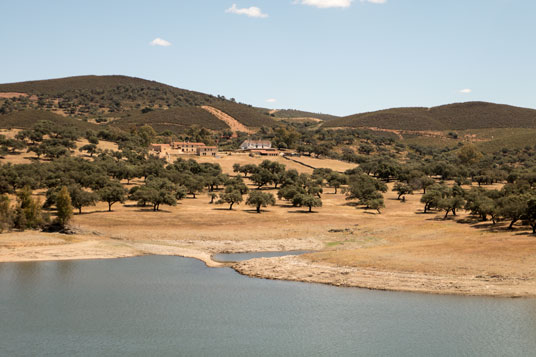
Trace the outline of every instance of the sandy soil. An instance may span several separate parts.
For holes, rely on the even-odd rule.
[[[313,172],[313,168],[330,168],[336,171],[344,172],[346,170],[354,168],[358,165],[336,160],[315,158],[305,156],[297,157],[293,157],[289,160],[281,156],[272,157],[260,156],[251,157],[246,153],[233,153],[230,155],[226,153],[219,153],[220,157],[202,157],[192,156],[188,158],[193,158],[201,162],[219,163],[222,167],[223,171],[233,175],[232,168],[233,164],[238,163],[242,165],[251,163],[259,165],[262,161],[267,160],[275,161],[285,165],[287,169],[294,169],[298,171],[310,174]],[[181,157],[186,158],[185,154],[180,156]]]
[[[25,93],[13,92],[0,92],[0,98],[4,98],[6,99],[22,97],[28,97],[29,95]]]
[[[254,133],[255,130],[250,129],[229,115],[213,107],[209,106],[201,106],[201,108],[207,111],[213,115],[220,120],[226,123],[235,134],[238,131],[246,133]]]
[[[211,260],[211,255],[222,252],[278,251],[289,250],[311,250],[315,253],[294,257],[256,259],[236,264],[234,268],[242,274],[263,278],[294,280],[378,289],[452,294],[536,297],[536,237],[530,234],[527,228],[518,226],[515,231],[507,231],[504,223],[494,226],[487,222],[478,222],[465,215],[443,221],[441,213],[423,214],[419,194],[408,196],[405,203],[398,201],[392,192],[386,193],[386,206],[381,215],[349,205],[342,194],[334,194],[332,189],[326,187],[322,207],[309,214],[282,201],[258,214],[243,204],[230,211],[227,206],[211,205],[206,194],[199,195],[197,199],[184,199],[175,207],[166,207],[160,212],[154,212],[150,209],[137,207],[131,202],[113,205],[113,212],[107,212],[105,203],[84,209],[83,215],[75,215],[71,226],[80,233],[73,235],[63,235],[32,232],[1,234],[0,239],[0,261],[113,258],[149,254],[175,255],[199,258],[211,266],[222,265]],[[228,173],[238,155],[217,159]],[[296,164],[297,170],[308,171],[305,167]]]
[[[0,134],[5,136],[5,137],[10,139],[15,138],[15,136],[23,129],[0,129]]]
[[[202,157],[181,155],[180,157],[187,158],[193,158],[200,162],[219,163],[225,173],[233,174],[232,169],[233,164],[238,163],[241,165],[250,164],[260,164],[262,161],[267,160],[275,161],[285,165],[287,169],[295,169],[301,172],[312,174],[313,169],[306,167],[295,162],[290,161],[280,156],[271,157],[261,156],[255,156],[251,157],[246,153],[231,153],[231,154],[223,152],[224,153],[219,153],[219,157]]]
[[[1,158],[0,159],[0,163],[25,164],[31,163],[37,160],[37,156],[34,152],[30,152],[26,149],[13,154],[8,154]],[[88,158],[91,156],[85,152],[80,152],[78,149],[90,142],[86,139],[81,139],[76,142],[76,148],[72,150],[72,155],[80,157]],[[97,146],[100,150],[106,150],[117,151],[119,146],[115,143],[101,140]],[[14,138],[18,132],[22,131],[22,129],[0,129],[0,134],[6,136],[6,138]]]
[[[347,170],[355,168],[357,164],[350,163],[337,160],[311,157],[305,156],[301,156],[299,157],[291,157],[290,159],[297,162],[300,162],[306,165],[316,168],[330,168],[336,171],[343,172]]]
[[[118,146],[116,143],[107,141],[100,140],[96,147],[100,150],[103,150],[118,151]],[[74,149],[73,155],[76,156],[88,157],[89,155],[85,152],[80,152],[79,149],[85,145],[89,144],[89,141],[86,139],[81,139],[77,141],[76,142],[76,149]]]
[[[442,274],[427,274],[419,272],[411,273],[392,270],[384,270],[368,269],[357,267],[342,267],[338,265],[313,263],[305,257],[292,256],[273,258],[259,258],[238,263],[232,267],[241,274],[259,278],[320,283],[338,286],[368,288],[368,289],[445,294],[514,297],[536,297],[536,285],[533,279],[503,277],[499,276],[457,276]]]

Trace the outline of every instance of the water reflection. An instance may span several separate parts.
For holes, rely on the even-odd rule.
[[[32,262],[23,262],[11,265],[14,269],[18,283],[19,286],[24,285],[32,285],[38,280],[41,267],[44,263]]]
[[[76,267],[76,262],[70,261],[59,261],[55,262],[59,276],[66,279],[71,277],[74,271],[75,265]]]

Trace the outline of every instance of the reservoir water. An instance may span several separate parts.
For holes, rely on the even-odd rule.
[[[239,253],[227,253],[217,254],[212,257],[214,261],[225,262],[235,262],[257,258],[270,257],[277,257],[293,255],[299,255],[309,253],[311,251],[297,250],[295,251],[283,251],[261,252]]]
[[[311,284],[257,279],[241,276],[229,268],[209,268],[197,260],[175,257],[145,256],[127,259],[0,264],[0,356],[532,356],[536,355],[536,300],[446,296],[376,291]]]

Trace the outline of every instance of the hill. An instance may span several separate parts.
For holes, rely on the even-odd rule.
[[[142,126],[146,124],[152,126],[155,131],[160,132],[168,130],[174,133],[178,133],[182,132],[187,128],[193,125],[199,125],[205,128],[215,130],[221,130],[229,128],[223,121],[219,120],[207,111],[197,107],[179,107],[165,110],[156,110],[143,114],[141,113],[113,121],[110,125],[124,129],[128,129],[134,126]]]
[[[27,129],[33,127],[38,121],[49,121],[57,123],[65,127],[73,127],[82,130],[95,129],[99,127],[94,124],[79,120],[63,116],[50,112],[39,110],[25,110],[18,112],[14,112],[4,115],[0,115],[0,128],[9,129],[13,128],[22,129]]]
[[[340,118],[338,116],[328,115],[329,114],[315,113],[309,112],[292,109],[281,109],[279,110],[275,110],[270,113],[270,115],[276,118],[283,119],[301,119],[305,118],[314,119],[318,119],[324,121]]]
[[[223,97],[177,88],[157,82],[131,77],[113,75],[115,76],[83,76],[5,84],[0,85],[0,105],[0,115],[20,112],[30,110],[50,111],[77,119],[103,119],[99,122],[113,121],[111,125],[123,126],[133,123],[137,125],[144,119],[150,120],[147,124],[154,124],[161,128],[172,126],[174,131],[195,124],[211,129],[222,129],[228,127],[223,123],[217,123],[217,118],[210,119],[208,114],[197,110],[200,106],[209,105],[220,109],[248,127],[272,126],[276,122],[260,109],[228,100]],[[171,112],[163,113],[168,109],[175,109]],[[149,117],[141,114],[152,113]]]
[[[249,105],[241,104],[230,101],[221,101],[211,104],[212,107],[216,108],[229,115],[244,125],[248,127],[252,127],[259,128],[263,126],[273,126],[276,122],[264,111],[260,108],[253,107]]]
[[[105,76],[87,75],[89,76],[78,76],[54,79],[41,80],[21,82],[4,84],[0,84],[0,92],[16,92],[39,95],[42,94],[53,96],[73,91],[94,90],[106,91],[114,89],[118,87],[149,88],[174,89],[173,87],[154,81],[145,80],[140,78],[117,75]]]
[[[430,130],[436,131],[499,128],[536,128],[536,110],[506,105],[483,102],[465,102],[452,104],[429,108],[414,107],[410,108],[397,108],[353,115],[331,120],[323,124],[323,127],[373,127],[385,129],[404,130],[413,130],[417,131]]]

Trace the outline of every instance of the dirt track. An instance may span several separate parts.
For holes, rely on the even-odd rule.
[[[226,123],[230,127],[233,132],[239,132],[237,131],[248,133],[250,134],[256,132],[253,130],[248,128],[229,115],[213,107],[209,106],[201,106],[201,108],[207,111],[213,115],[220,120]]]

